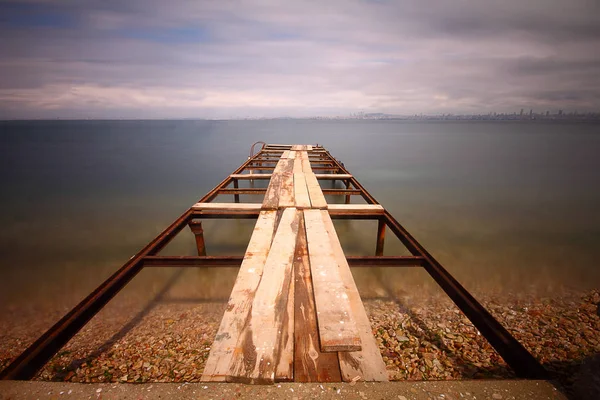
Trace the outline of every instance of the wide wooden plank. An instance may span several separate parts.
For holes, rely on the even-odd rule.
[[[303,161],[301,157],[299,156],[294,159],[293,174],[302,173],[303,171]]]
[[[302,161],[302,168],[303,172],[308,174],[313,172],[311,165],[311,162],[307,159],[309,158],[303,158]]]
[[[298,239],[293,267],[295,280],[295,321],[294,334],[295,338],[294,361],[294,381],[299,382],[337,382],[341,380],[338,357],[337,353],[325,353],[320,350],[317,323],[317,316],[315,308],[311,274],[307,246],[306,235],[303,218],[300,221]]]
[[[361,349],[361,342],[345,288],[338,271],[338,264],[333,252],[328,234],[325,228],[321,210],[304,210],[309,257],[319,329],[320,346],[322,351],[356,351]]]
[[[283,178],[283,174],[279,173],[273,173],[265,194],[262,205],[262,209],[269,210],[276,210],[279,206],[279,200],[280,190],[282,183]]]
[[[295,159],[296,157],[297,151],[290,151],[287,158],[290,159]]]
[[[295,207],[301,209],[310,208],[311,204],[306,183],[305,176],[303,173],[294,173],[294,193]]]
[[[281,345],[280,336],[283,326],[285,311],[287,307],[288,294],[291,277],[291,272],[297,237],[299,213],[295,208],[286,208],[283,212],[270,250],[264,265],[262,278],[254,296],[249,317],[239,338],[226,381],[252,383],[273,383],[275,378],[275,370]]]
[[[197,203],[192,206],[192,209],[197,210],[211,210],[234,211],[253,211],[261,209],[261,204],[253,203]]]
[[[294,332],[295,310],[295,288],[293,264],[292,262],[292,270],[290,276],[291,276],[288,294],[287,306],[283,320],[283,328],[280,335],[280,349],[275,374],[275,382],[289,382],[294,380],[294,348],[295,336]]]
[[[368,381],[388,381],[388,376],[387,371],[376,341],[373,335],[369,319],[366,313],[336,232],[332,221],[327,211],[321,211],[326,230],[329,236],[331,245],[339,266],[339,273],[345,286],[361,340],[362,350],[355,352],[339,352],[340,365],[343,381],[350,381],[357,379]]]
[[[294,207],[295,203],[294,196],[294,173],[285,173],[281,174],[281,183],[279,187],[279,199],[278,208]]]
[[[290,150],[287,150],[283,152],[281,158],[283,159],[287,159],[289,158]]]
[[[280,159],[275,167],[272,174],[289,173],[293,173],[293,170],[294,160],[286,158],[280,158]]]
[[[327,209],[328,205],[325,199],[320,186],[314,174],[312,173],[304,173],[306,181],[312,208],[323,209]]]
[[[306,148],[307,151],[311,151],[313,150],[313,146],[311,145],[307,145]]]
[[[329,204],[327,208],[331,211],[334,211],[361,214],[359,213],[373,213],[382,214],[386,211],[383,206],[376,204]]]
[[[276,211],[261,211],[256,223],[226,309],[218,331],[211,348],[201,379],[205,381],[225,381],[232,358],[233,352],[238,342],[240,334],[247,320],[253,300],[263,272],[263,267],[270,248],[276,221]]]

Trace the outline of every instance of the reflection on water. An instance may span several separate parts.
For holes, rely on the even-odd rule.
[[[504,292],[553,291],[563,288],[588,289],[600,285],[600,215],[599,211],[600,133],[597,125],[524,123],[412,123],[388,121],[57,121],[49,122],[0,122],[0,176],[7,193],[2,197],[0,242],[2,279],[0,293],[3,312],[17,312],[32,307],[67,310],[105,279],[188,207],[246,159],[250,145],[256,141],[324,144],[398,220],[468,289]],[[402,297],[438,289],[421,269],[391,269],[354,270],[357,283],[364,296],[378,297],[387,289]],[[167,296],[191,301],[211,298],[226,299],[235,279],[236,269],[185,269]],[[209,221],[204,223],[208,254],[243,254],[252,229],[252,221]],[[365,221],[334,221],[347,254],[374,254],[376,223]],[[154,269],[141,272],[119,298],[147,297],[161,290],[165,282],[180,269]],[[186,229],[162,254],[195,254],[193,235]],[[384,254],[407,254],[400,242],[388,230]],[[242,196],[242,201],[261,201],[254,196]]]

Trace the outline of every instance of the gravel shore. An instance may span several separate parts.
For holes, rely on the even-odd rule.
[[[225,302],[181,303],[157,304],[138,314],[116,310],[104,310],[96,317],[38,373],[37,380],[79,382],[198,382],[225,307]],[[363,299],[391,380],[440,380],[514,378],[514,374],[478,331],[447,297],[440,296],[417,300],[398,296],[394,299],[387,298]],[[505,295],[501,297],[480,295],[476,297],[553,375],[568,390],[577,390],[582,384],[595,386],[600,394],[599,364],[600,340],[599,292],[595,290],[587,293],[570,292],[551,297]],[[5,366],[35,339],[34,335],[15,339],[7,327],[0,342],[0,369]]]

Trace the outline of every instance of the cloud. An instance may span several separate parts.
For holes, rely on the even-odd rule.
[[[63,116],[128,117],[197,117],[255,115],[320,115],[331,112],[346,114],[360,110],[406,114],[418,113],[511,111],[524,108],[599,110],[600,57],[595,48],[600,40],[600,14],[594,1],[582,0],[568,1],[548,0],[491,2],[465,1],[340,1],[320,2],[230,1],[208,2],[188,1],[167,2],[154,0],[100,1],[48,0],[12,2],[0,1],[0,116],[17,118]]]

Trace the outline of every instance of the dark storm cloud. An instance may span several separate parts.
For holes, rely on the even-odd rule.
[[[598,78],[600,70],[600,14],[596,0],[559,1],[551,0],[489,2],[473,1],[346,1],[315,2],[229,1],[209,2],[189,1],[167,2],[155,0],[105,1],[43,0],[0,3],[0,117],[55,116],[217,117],[256,115],[302,115],[355,112],[360,109],[405,114],[416,113],[512,111],[522,108],[558,109],[568,107],[593,110],[600,108]]]

